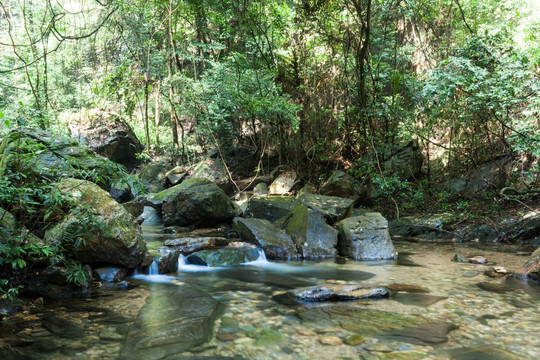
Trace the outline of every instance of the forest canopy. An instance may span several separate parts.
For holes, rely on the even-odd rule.
[[[470,169],[503,154],[512,154],[516,164],[513,182],[529,188],[539,188],[538,159],[540,155],[540,8],[535,0],[438,0],[272,0],[68,0],[0,0],[0,135],[21,124],[64,132],[66,119],[81,117],[94,110],[115,111],[132,126],[149,153],[165,152],[178,161],[217,145],[224,148],[247,146],[261,156],[275,152],[281,163],[289,163],[311,179],[333,168],[344,168],[354,175],[380,171],[368,161],[370,153],[390,151],[394,146],[412,141],[420,146],[427,160],[427,177],[439,180]]]

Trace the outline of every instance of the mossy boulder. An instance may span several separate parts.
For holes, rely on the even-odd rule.
[[[29,177],[33,176],[44,177],[49,180],[56,180],[63,177],[85,179],[97,182],[104,188],[109,188],[110,180],[120,175],[120,167],[109,160],[98,156],[89,149],[78,144],[75,140],[47,132],[43,130],[30,128],[21,128],[8,133],[3,140],[8,142],[9,150],[6,154],[8,167],[16,163],[20,167],[16,171],[24,172]],[[16,162],[9,161],[13,156],[18,156]]]
[[[233,188],[232,184],[230,180],[225,166],[221,160],[217,159],[206,159],[201,161],[194,165],[192,169],[191,178],[201,178],[209,180],[216,184],[216,185],[229,195],[232,192]]]
[[[395,259],[397,255],[391,240],[388,229],[388,221],[379,213],[375,212],[371,212],[355,217],[351,217],[343,220],[338,223],[339,238],[338,239],[338,251],[342,256],[346,256],[352,259],[361,260]]]
[[[210,180],[201,178],[192,178],[184,181],[180,184],[154,195],[154,199],[162,201],[162,218],[165,226],[177,225],[182,226],[190,225],[199,226],[211,225],[222,222],[228,222],[237,214],[237,210],[233,203],[221,188]]]
[[[358,197],[361,185],[357,180],[343,171],[339,170],[335,170],[330,176],[321,187],[320,192],[322,195],[335,196],[354,199],[354,198]]]
[[[261,219],[247,219],[236,217],[233,221],[233,226],[243,240],[262,248],[267,258],[272,259],[294,259],[298,257],[298,252],[290,236],[285,233],[285,232],[274,226],[267,220]]]
[[[337,231],[325,222],[325,218],[323,213],[308,208],[307,206],[299,204],[288,214],[282,227],[290,235],[294,242],[302,257],[306,259],[316,259],[331,258],[335,257],[337,241]]]
[[[127,268],[135,268],[141,263],[146,251],[146,244],[143,239],[140,226],[136,223],[134,217],[127,212],[123,207],[111,198],[109,194],[93,183],[83,180],[68,178],[59,183],[58,187],[60,191],[74,199],[75,204],[61,222],[46,232],[45,241],[49,243],[61,243],[65,248],[72,249],[72,257],[83,263],[103,263],[123,266]]]
[[[166,182],[167,164],[163,162],[157,162],[144,166],[141,170],[139,176],[140,181],[149,193],[156,193],[161,191],[165,189]]]

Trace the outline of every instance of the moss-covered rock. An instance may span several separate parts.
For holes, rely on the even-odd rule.
[[[233,188],[232,184],[227,173],[225,166],[221,160],[217,159],[205,159],[194,165],[192,171],[191,178],[201,178],[209,180],[216,184],[216,185],[229,195],[232,192]]]
[[[346,173],[339,170],[335,170],[330,176],[321,187],[320,192],[322,195],[335,196],[349,198],[355,199],[354,198],[358,197],[361,185],[358,181]]]
[[[335,257],[337,241],[337,231],[325,222],[325,218],[323,213],[310,209],[307,206],[299,204],[287,215],[282,227],[292,238],[302,257],[306,259],[316,259],[331,258]]]
[[[83,263],[103,263],[120,265],[130,268],[134,268],[140,264],[143,259],[146,249],[146,244],[143,239],[140,227],[132,216],[106,192],[93,183],[83,180],[67,178],[58,185],[59,190],[73,198],[76,204],[64,218],[61,222],[45,233],[45,241],[49,243],[61,243],[63,247],[73,249],[72,257]]]
[[[229,221],[237,214],[237,210],[233,203],[229,198],[216,184],[209,180],[200,178],[191,178],[178,185],[157,194],[152,198],[162,200],[162,216],[165,226],[175,225],[186,226],[184,225],[204,226]]]
[[[251,245],[250,246],[238,247],[227,247],[219,249],[198,251],[193,253],[186,258],[187,263],[213,267],[220,267],[237,265],[257,260],[259,256],[259,252],[255,246]]]
[[[149,193],[156,193],[161,191],[165,189],[167,168],[167,164],[163,162],[157,162],[144,166],[141,170],[139,176],[140,181]]]

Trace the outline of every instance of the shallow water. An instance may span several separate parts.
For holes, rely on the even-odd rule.
[[[155,327],[156,317],[165,316],[163,310],[171,306],[166,299],[192,295],[195,302],[210,299],[220,304],[209,341],[191,346],[188,351],[180,343],[169,359],[195,358],[296,359],[423,359],[467,358],[458,349],[483,347],[502,349],[521,359],[538,359],[540,352],[538,336],[540,329],[540,286],[509,278],[490,278],[483,273],[495,264],[504,266],[510,272],[517,270],[528,258],[515,254],[516,248],[491,247],[482,249],[460,244],[426,244],[395,242],[396,249],[401,253],[399,261],[337,262],[332,261],[270,262],[263,260],[235,267],[214,269],[182,264],[177,273],[165,275],[136,275],[129,280],[131,285],[126,290],[97,292],[50,306],[31,308],[0,325],[0,349],[9,346],[17,350],[11,358],[68,359],[117,359],[124,353],[126,340],[135,335],[132,328]],[[290,289],[329,282],[389,285],[395,283],[420,286],[429,292],[400,292],[387,299],[332,303],[298,304],[283,295]],[[487,265],[452,262],[455,253],[468,257],[480,254],[489,259]],[[56,329],[43,318],[51,313],[79,329]],[[144,353],[131,352],[128,358],[160,358],[157,349]],[[484,358],[512,358],[509,353],[495,353]],[[153,236],[151,241],[163,241],[164,237]]]

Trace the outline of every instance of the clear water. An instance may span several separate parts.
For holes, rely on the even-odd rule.
[[[215,322],[211,340],[168,358],[216,359],[223,357],[254,359],[403,359],[459,359],[455,349],[482,347],[507,351],[522,359],[540,359],[540,286],[510,278],[490,278],[483,273],[495,264],[504,266],[510,272],[518,269],[528,258],[516,255],[517,248],[481,248],[455,244],[420,244],[394,242],[401,256],[397,261],[345,262],[269,262],[262,258],[254,262],[236,267],[214,269],[186,264],[180,259],[178,272],[166,275],[154,274],[132,276],[128,289],[117,291],[99,291],[82,298],[71,299],[54,305],[28,309],[0,326],[0,348],[14,345],[15,339],[28,339],[28,346],[16,345],[23,355],[17,359],[34,356],[41,359],[117,359],[136,318],[153,318],[152,309],[168,306],[155,301],[145,307],[152,294],[171,294],[180,297],[193,287],[224,304],[222,315]],[[291,288],[327,283],[354,283],[386,285],[396,283],[416,285],[426,289],[428,293],[400,293],[388,299],[297,305],[284,300],[283,294]],[[425,342],[432,334],[419,332],[416,337],[392,336],[391,332],[379,330],[391,324],[375,323],[375,327],[355,328],[355,324],[330,316],[324,319],[310,318],[311,314],[332,314],[338,308],[379,314],[391,314],[388,321],[394,322],[400,315],[426,324],[452,323],[456,329],[449,331],[445,342]],[[43,325],[42,316],[48,312],[75,324],[84,331],[84,336],[74,339],[54,335]],[[481,254],[489,260],[487,265],[452,262],[455,253],[468,257]],[[259,340],[269,331],[278,337],[268,343]],[[159,244],[165,237],[153,235],[148,237]],[[359,344],[348,345],[355,336]],[[500,286],[490,291],[486,284]],[[513,358],[505,353],[498,358]],[[229,329],[231,320],[235,323],[234,329]],[[483,358],[495,358],[493,354]]]

